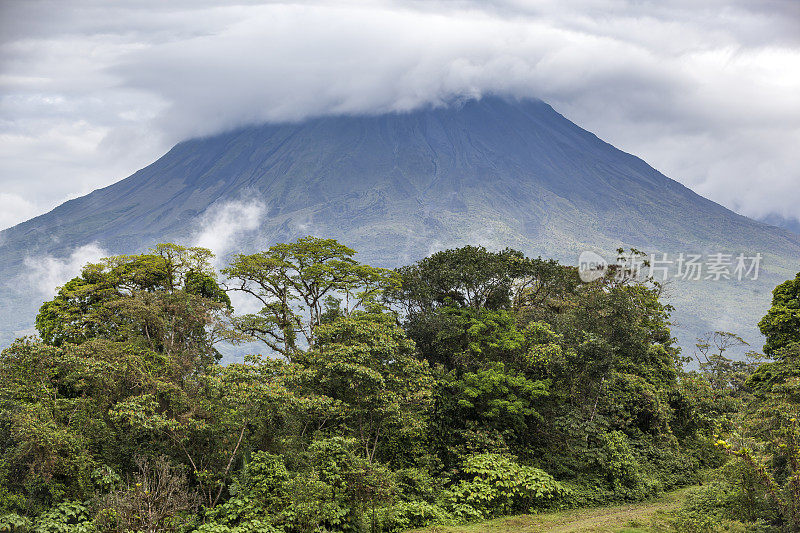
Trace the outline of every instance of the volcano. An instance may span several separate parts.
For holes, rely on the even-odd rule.
[[[494,249],[508,247],[574,264],[581,252],[589,250],[611,258],[619,246],[675,256],[681,253],[762,255],[758,279],[678,281],[669,287],[669,301],[675,308],[675,331],[685,347],[701,332],[723,329],[739,332],[760,349],[760,340],[754,325],[768,308],[771,288],[800,269],[800,235],[743,217],[699,195],[630,154],[621,151],[566,119],[543,101],[486,97],[403,113],[317,117],[299,122],[253,126],[179,143],[154,163],[117,183],[65,203],[50,212],[0,232],[0,341],[5,346],[13,337],[29,332],[39,304],[52,296],[32,290],[29,270],[44,258],[66,258],[77,248],[92,244],[110,253],[135,253],[157,242],[197,243],[221,213],[233,213],[244,205],[252,207],[249,224],[221,235],[225,250],[248,252],[306,235],[335,238],[358,251],[360,261],[388,267],[409,263],[437,250],[474,243]]]

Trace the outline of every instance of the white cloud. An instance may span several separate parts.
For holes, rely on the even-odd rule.
[[[218,262],[223,260],[225,254],[236,247],[237,241],[245,232],[256,230],[259,226],[265,214],[265,206],[259,200],[250,200],[248,201],[234,201],[213,205],[202,215],[200,223],[200,229],[194,239],[194,245],[210,249],[215,253]]]
[[[96,262],[100,259],[111,255],[95,243],[91,243],[75,249],[69,256],[60,258],[49,256],[24,259],[27,271],[24,275],[25,280],[33,290],[48,298],[53,296],[58,288],[62,286],[71,279],[79,275],[82,267],[89,263]]]
[[[67,197],[113,182],[152,160],[177,140],[260,121],[296,119],[316,114],[392,111],[488,92],[539,97],[582,126],[708,196],[746,214],[758,216],[771,212],[800,218],[800,157],[797,152],[800,127],[800,6],[795,0],[760,2],[729,0],[651,2],[628,0],[527,2],[522,0],[468,1],[259,2],[251,1],[101,2],[90,0],[62,3],[7,0],[0,8],[0,107],[5,118],[0,124],[0,183],[6,193],[22,196],[42,211]]]
[[[222,268],[227,265],[225,255],[230,252],[241,251],[240,239],[248,233],[258,229],[266,213],[266,209],[263,203],[256,199],[233,201],[211,206],[201,217],[200,229],[193,240],[193,245],[211,249],[215,254],[214,263],[217,268]],[[244,293],[234,291],[228,293],[234,307],[239,314],[254,313],[261,309],[263,305],[254,297]]]
[[[0,229],[8,227],[28,219],[38,214],[37,210],[35,205],[21,196],[17,194],[6,193],[0,192]]]

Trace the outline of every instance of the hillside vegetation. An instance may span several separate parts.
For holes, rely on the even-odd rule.
[[[497,253],[470,246],[441,252],[394,271],[356,262],[353,250],[333,240],[308,237],[252,254],[237,255],[219,274],[210,266],[210,251],[162,243],[147,254],[111,257],[88,266],[42,306],[36,320],[39,338],[19,339],[0,355],[0,530],[27,531],[257,532],[382,531],[472,523],[497,517],[642,501],[707,479],[662,526],[675,531],[795,531],[800,524],[798,450],[800,275],[776,288],[772,308],[759,325],[767,339],[765,364],[733,362],[724,353],[740,341],[734,334],[717,332],[698,342],[699,371],[688,372],[668,326],[671,308],[659,302],[662,287],[654,280],[636,278],[623,262],[592,283],[580,283],[575,269],[508,249]],[[264,352],[237,364],[220,365],[219,343],[260,342]],[[255,313],[236,313],[232,305],[244,296]]]

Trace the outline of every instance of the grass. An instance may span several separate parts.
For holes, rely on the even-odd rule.
[[[581,509],[573,509],[549,513],[504,517],[485,522],[460,526],[436,526],[417,530],[413,533],[537,533],[541,532],[564,533],[642,533],[654,531],[651,526],[661,513],[678,508],[688,489],[684,488],[679,490],[667,493],[651,501]]]

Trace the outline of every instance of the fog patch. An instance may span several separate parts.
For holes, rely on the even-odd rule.
[[[79,275],[83,267],[88,263],[98,262],[102,258],[111,255],[96,242],[76,248],[66,257],[47,256],[34,258],[26,257],[24,262],[27,272],[22,275],[26,283],[39,294],[48,297],[54,295],[57,289],[73,278]]]
[[[248,201],[232,201],[213,205],[206,210],[200,219],[200,229],[193,241],[194,245],[212,250],[216,256],[215,260],[218,267],[223,264],[225,255],[235,250],[239,241],[244,234],[258,229],[266,213],[265,205],[257,199]]]

